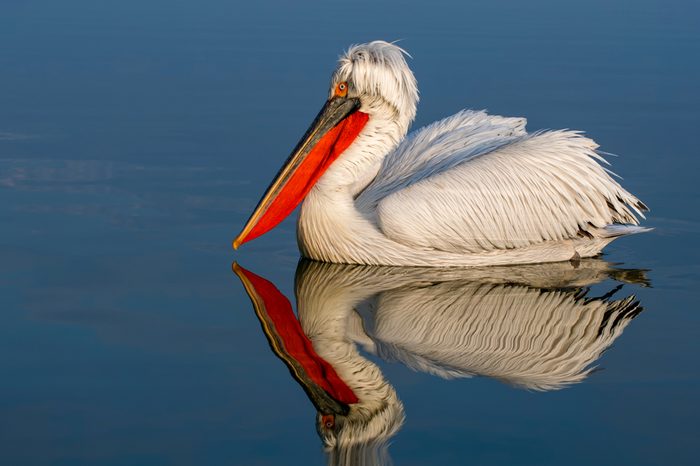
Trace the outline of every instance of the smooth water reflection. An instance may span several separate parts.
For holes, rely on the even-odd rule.
[[[230,2],[3,1],[1,13],[0,172],[0,465],[143,466],[325,464],[314,425],[315,410],[266,345],[247,295],[229,269],[233,259],[268,279],[291,299],[297,257],[294,218],[235,253],[230,244],[265,187],[324,99],[335,58],[349,44],[378,39],[402,39],[422,93],[415,129],[466,108],[528,118],[529,129],[580,128],[617,157],[609,159],[627,187],[653,208],[645,224],[655,231],[615,242],[606,250],[606,260],[653,270],[653,287],[625,286],[610,301],[636,294],[646,309],[592,366],[606,368],[567,388],[545,392],[515,389],[489,378],[447,380],[422,371],[460,375],[486,370],[478,358],[445,366],[450,346],[433,348],[395,333],[403,312],[372,314],[379,296],[399,302],[401,286],[375,293],[348,321],[363,323],[351,342],[394,385],[407,419],[390,441],[391,458],[403,466],[443,464],[514,465],[689,465],[697,463],[700,319],[700,238],[697,132],[700,122],[699,1],[594,0],[582,5],[551,0],[476,2],[457,1],[319,2]],[[618,286],[607,279],[590,287],[587,297],[602,296]],[[436,287],[446,289],[460,281],[437,280]],[[414,365],[420,373],[382,359]],[[521,290],[548,287],[534,282]],[[422,278],[414,288],[432,286]]]
[[[317,411],[316,428],[328,454],[329,465],[386,464],[389,460],[387,445],[405,422],[405,409],[396,391],[377,365],[364,356],[364,352],[404,364],[411,369],[447,379],[477,376],[491,377],[515,387],[537,391],[558,390],[580,382],[594,372],[596,362],[643,309],[636,296],[626,293],[624,283],[648,285],[644,270],[619,269],[604,260],[592,259],[573,264],[563,263],[476,269],[434,269],[343,265],[302,260],[296,269],[295,288],[298,322],[290,303],[272,283],[234,263],[234,269],[246,288],[272,350],[286,363],[293,377],[301,384]],[[598,297],[588,287],[610,278],[620,282]]]

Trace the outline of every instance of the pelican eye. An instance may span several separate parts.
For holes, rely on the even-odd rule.
[[[340,97],[344,97],[347,95],[348,87],[348,83],[344,81],[337,84],[336,87],[335,91],[335,95]]]
[[[335,416],[331,414],[327,414],[322,416],[322,422],[323,426],[327,429],[333,429],[335,426]]]

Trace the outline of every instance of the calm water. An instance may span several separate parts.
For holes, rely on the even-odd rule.
[[[572,464],[682,465],[697,459],[700,268],[698,197],[700,102],[700,4],[695,1],[592,1],[564,7],[559,1],[486,2],[310,2],[76,1],[54,2],[4,0],[0,17],[0,276],[2,311],[0,329],[0,465],[180,465],[327,464],[343,458],[325,455],[315,427],[315,407],[270,347],[246,292],[231,268],[233,260],[270,283],[295,304],[295,276],[303,330],[316,329],[317,351],[332,363],[315,297],[359,286],[366,299],[355,314],[346,298],[333,311],[349,313],[358,350],[352,363],[379,368],[377,381],[396,392],[388,451],[370,444],[364,454],[399,464],[559,465]],[[583,128],[608,151],[621,155],[611,161],[627,187],[653,209],[645,223],[655,231],[615,242],[604,257],[577,270],[543,266],[523,271],[443,276],[332,267],[319,271],[298,261],[293,218],[236,253],[229,247],[264,188],[321,105],[337,54],[350,44],[379,38],[403,40],[422,91],[416,128],[465,107],[529,118],[528,128]],[[546,336],[581,351],[568,356],[550,350],[530,354],[520,346],[546,346]],[[450,317],[433,320],[441,303],[457,298]],[[489,341],[512,343],[508,354],[489,353]],[[601,368],[585,377],[580,373],[590,365]],[[542,322],[537,332],[521,322]],[[400,331],[409,316],[416,324]]]

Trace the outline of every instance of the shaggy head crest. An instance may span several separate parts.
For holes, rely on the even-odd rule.
[[[405,56],[411,56],[397,45],[383,41],[374,41],[369,43],[351,46],[339,60],[338,66],[333,76],[331,90],[339,83],[345,81],[349,83],[350,93],[363,98],[378,98],[391,106],[400,115],[410,122],[414,119],[416,112],[416,106],[419,99],[416,79],[406,62]]]

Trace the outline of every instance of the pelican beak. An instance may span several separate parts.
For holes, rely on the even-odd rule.
[[[368,115],[357,110],[360,106],[360,100],[356,98],[342,97],[337,96],[328,100],[287,160],[263,196],[243,229],[233,243],[234,248],[271,230],[292,212],[308,193],[316,182],[332,163],[356,138],[368,120]]]
[[[287,366],[295,380],[300,384],[319,413],[330,416],[328,422],[336,415],[348,415],[349,405],[358,402],[358,398],[352,390],[339,376],[331,364],[319,356],[295,316],[289,301],[272,283],[234,263],[232,269],[241,281],[252,302],[253,307],[272,350]]]

